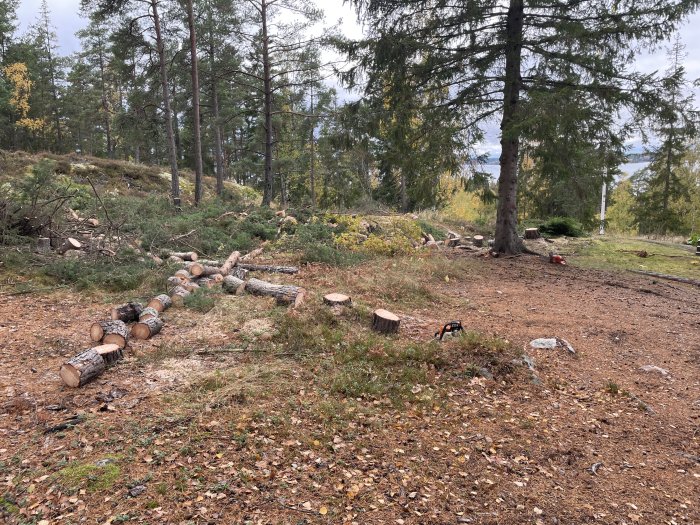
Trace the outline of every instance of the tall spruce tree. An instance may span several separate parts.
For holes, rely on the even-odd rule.
[[[375,53],[374,48],[400,46],[408,56],[409,74],[417,77],[421,90],[448,89],[450,96],[450,105],[464,112],[475,126],[500,114],[501,147],[499,187],[495,250],[515,254],[523,249],[517,233],[517,201],[518,167],[521,134],[526,117],[522,104],[533,92],[556,92],[557,88],[575,89],[588,96],[592,104],[639,104],[653,97],[658,84],[652,76],[629,71],[629,66],[636,47],[665,40],[685,17],[697,9],[700,0],[592,0],[583,2],[576,0],[507,0],[473,0],[455,3],[438,0],[417,0],[410,2],[391,0],[352,0],[371,33],[369,39],[344,46],[350,57],[359,61],[359,67],[345,76],[349,80],[362,69],[372,76],[405,65],[402,60],[397,66],[390,53]],[[571,71],[578,79],[571,83]]]

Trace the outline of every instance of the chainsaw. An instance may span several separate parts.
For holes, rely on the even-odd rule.
[[[451,335],[455,337],[462,334],[464,331],[461,321],[452,321],[445,324],[439,331],[435,333],[435,337],[440,341],[442,341],[445,335]]]

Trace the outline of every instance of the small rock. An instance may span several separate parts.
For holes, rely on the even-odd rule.
[[[109,464],[114,463],[114,459],[110,458],[106,458],[98,460],[94,464],[98,467],[103,467]]]
[[[130,497],[136,497],[142,494],[146,491],[146,486],[142,485],[138,485],[136,486],[131,488],[128,493]]]
[[[492,380],[494,377],[492,373],[486,368],[480,368],[478,372],[480,376],[486,379]]]
[[[645,365],[641,367],[640,366],[640,370],[644,372],[651,373],[657,373],[664,377],[668,376],[669,374],[668,370],[662,368],[654,365]]]

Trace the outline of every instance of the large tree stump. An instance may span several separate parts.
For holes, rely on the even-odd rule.
[[[172,290],[170,294],[171,299],[174,305],[178,306],[182,306],[184,303],[184,299],[192,293],[183,286],[179,286]]]
[[[57,252],[60,254],[64,254],[69,251],[74,250],[79,250],[82,248],[82,244],[76,239],[68,237],[58,249]]]
[[[398,332],[400,324],[400,318],[394,314],[384,309],[377,309],[373,315],[373,319],[372,328],[377,331],[386,334]]]
[[[212,265],[215,266],[220,266],[221,274],[225,276],[229,274],[236,265],[241,255],[239,251],[233,251],[222,265]]]
[[[278,304],[282,305],[289,304],[299,305],[304,301],[305,289],[292,285],[279,285],[253,278],[251,278],[246,284],[245,290],[254,295],[271,296],[276,298]]]
[[[196,252],[169,252],[170,257],[176,257],[186,261],[191,261],[193,262],[198,260],[198,256]]]
[[[155,309],[159,313],[161,313],[168,309],[172,305],[172,301],[168,295],[164,294],[160,294],[152,299],[147,306]]]
[[[240,295],[245,289],[246,284],[244,280],[232,275],[229,275],[224,278],[222,285],[223,290],[231,294]]]
[[[38,237],[36,247],[36,252],[40,254],[45,254],[51,252],[51,247],[50,238],[46,237]]]
[[[74,388],[81,387],[97,377],[105,371],[106,367],[105,361],[101,355],[94,349],[88,349],[72,358],[61,366],[59,374],[63,381],[69,386]]]
[[[120,320],[106,320],[93,323],[90,329],[90,335],[93,342],[101,342],[104,344],[117,344],[120,348],[124,348],[128,342],[128,330],[126,324]]]
[[[474,246],[481,247],[483,246],[484,237],[480,235],[475,235],[472,240]]]
[[[259,265],[242,263],[237,266],[248,271],[257,271],[273,273],[295,274],[299,272],[299,268],[295,266],[288,266],[266,265]]]
[[[338,293],[332,293],[324,296],[323,300],[325,304],[332,306],[347,305],[351,305],[351,298],[346,295]]]
[[[528,228],[525,230],[524,237],[526,239],[539,239],[540,237],[540,233],[538,229],[539,228]]]
[[[111,317],[114,320],[119,320],[127,323],[137,321],[144,307],[139,303],[134,302],[130,302],[114,308],[112,308]]]
[[[147,307],[145,308],[144,308],[140,316],[139,317],[139,322],[141,322],[152,318],[156,318],[159,317],[159,313],[160,313],[156,308],[152,307]],[[172,300],[171,303],[172,305]]]
[[[160,332],[164,323],[160,318],[151,318],[140,322],[133,325],[131,329],[131,336],[140,340],[145,340],[149,339]]]

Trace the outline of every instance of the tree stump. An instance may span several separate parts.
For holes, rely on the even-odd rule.
[[[377,309],[373,315],[373,319],[372,328],[377,331],[385,334],[396,333],[398,332],[400,324],[400,318],[394,314],[384,309]]]
[[[279,305],[292,304],[297,307],[304,301],[305,289],[292,285],[279,285],[253,278],[246,282],[245,290],[254,295],[265,295],[275,297]]]
[[[173,305],[180,306],[184,305],[184,299],[189,296],[191,292],[182,286],[179,286],[172,290],[170,295]]]
[[[539,228],[528,228],[525,230],[524,237],[526,239],[532,239],[532,240],[541,238],[540,237],[540,233],[538,229]]]
[[[481,247],[483,246],[483,243],[484,237],[480,235],[475,235],[472,240],[474,246]]]
[[[82,248],[82,244],[76,239],[68,237],[62,244],[57,251],[60,254],[64,254],[69,251],[74,250],[79,250]]]
[[[51,251],[51,247],[50,238],[42,237],[37,238],[36,253],[43,254],[49,253]]]
[[[338,293],[332,293],[324,296],[323,300],[325,304],[330,306],[351,305],[351,298],[346,295]]]
[[[233,251],[230,255],[222,265],[213,265],[216,266],[220,266],[221,272],[224,276],[228,275],[231,271],[236,265],[241,255],[239,251]]]
[[[140,340],[145,340],[149,339],[160,332],[164,323],[160,318],[151,318],[140,322],[133,325],[131,329],[131,336]]]
[[[171,252],[169,253],[170,257],[176,257],[186,261],[191,261],[193,262],[198,260],[198,256],[196,252]]]
[[[172,305],[172,301],[169,296],[164,294],[160,294],[152,299],[148,304],[147,307],[153,308],[159,313],[161,313],[168,309]]]
[[[224,278],[222,285],[223,290],[228,293],[238,295],[242,294],[245,289],[246,284],[244,280],[232,275],[229,275]]]
[[[90,336],[93,342],[101,342],[104,344],[117,344],[121,349],[125,347],[128,341],[128,330],[126,324],[120,320],[104,320],[93,323],[90,329]]]
[[[152,318],[156,318],[159,317],[159,312],[156,308],[152,307],[148,307],[144,308],[140,316],[139,317],[139,322],[141,322]],[[172,305],[172,300],[171,303]]]
[[[127,323],[137,321],[144,307],[140,303],[132,302],[127,303],[112,309],[111,316],[112,320],[119,320]]]
[[[59,374],[63,381],[70,387],[76,388],[81,387],[97,377],[105,371],[106,367],[105,361],[101,355],[94,349],[89,349],[72,358],[61,366]]]

